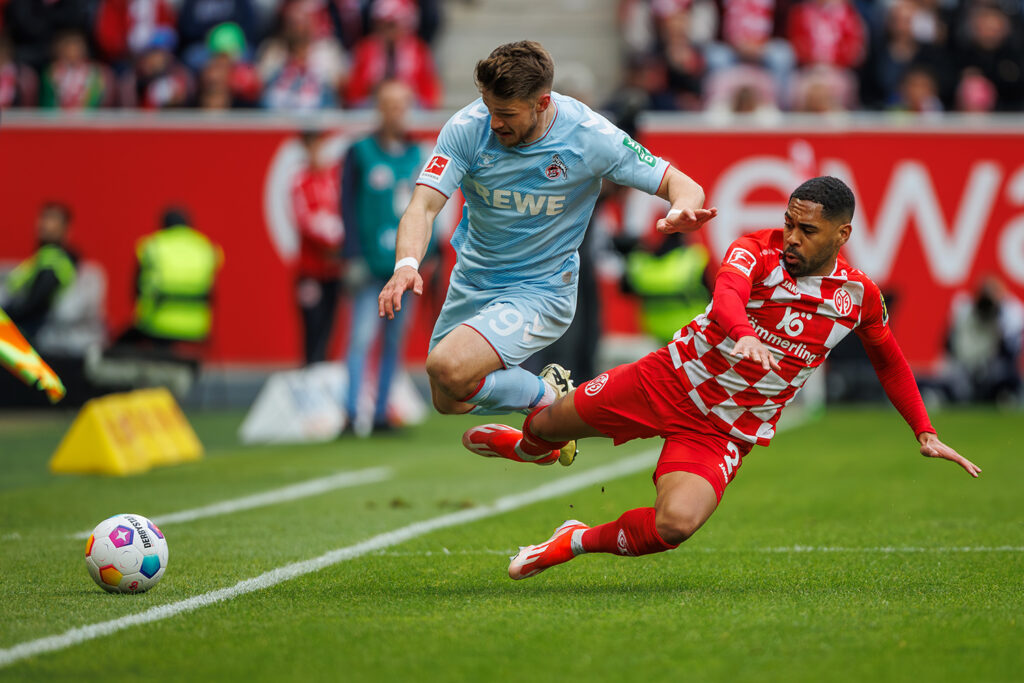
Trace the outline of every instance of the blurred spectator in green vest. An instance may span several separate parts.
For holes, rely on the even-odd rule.
[[[162,219],[162,229],[141,238],[137,244],[138,269],[136,285],[137,289],[133,330],[119,341],[151,340],[160,343],[205,341],[210,334],[212,319],[211,300],[216,274],[224,259],[221,248],[191,226],[191,220],[183,210],[174,207],[165,212]]]
[[[37,233],[38,247],[33,255],[18,265],[9,275],[5,284],[4,308],[10,318],[31,342],[51,313],[59,296],[69,288],[75,280],[78,258],[68,247],[67,240],[72,218],[70,210],[65,204],[49,202],[42,206],[37,219]]]
[[[639,245],[627,246],[624,286],[625,290],[638,296],[641,302],[641,326],[644,332],[652,336],[661,344],[667,344],[678,330],[704,311],[711,300],[705,274],[709,259],[707,249],[699,243],[686,244],[680,234],[665,235],[655,249],[646,249]]]

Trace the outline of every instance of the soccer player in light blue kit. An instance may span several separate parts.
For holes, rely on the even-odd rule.
[[[566,369],[550,364],[538,377],[518,366],[532,354],[559,339],[573,319],[577,293],[578,250],[604,178],[660,196],[672,205],[656,226],[663,233],[694,231],[716,215],[716,209],[703,209],[704,192],[697,183],[645,149],[604,118],[576,100],[551,91],[554,64],[546,50],[537,42],[521,41],[500,46],[476,65],[475,79],[482,96],[454,115],[444,126],[398,227],[395,272],[379,296],[379,316],[393,318],[407,289],[422,295],[423,283],[417,269],[428,245],[432,223],[451,195],[461,187],[465,201],[462,218],[451,240],[458,255],[447,297],[432,334],[426,365],[436,410],[444,414],[529,412],[549,404],[573,388]],[[577,449],[572,441],[558,454],[560,464],[571,465]]]

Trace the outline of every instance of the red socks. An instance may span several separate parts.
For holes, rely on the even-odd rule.
[[[594,527],[583,532],[580,542],[585,552],[601,552],[619,555],[638,556],[662,552],[678,547],[666,542],[658,533],[655,522],[655,509],[651,507],[630,510],[622,514],[617,520]],[[530,413],[524,422],[522,430],[523,436],[519,446],[522,451],[531,455],[541,455],[561,449],[567,442],[552,442],[542,439],[532,432],[531,427],[532,421],[542,408],[538,407]]]
[[[636,556],[661,552],[678,547],[665,542],[658,533],[655,524],[655,508],[650,507],[630,510],[622,514],[617,520],[594,527],[583,533],[581,543],[586,552],[601,552],[619,555]]]
[[[524,422],[522,430],[523,436],[520,446],[521,450],[530,455],[538,456],[559,450],[566,445],[567,441],[559,442],[553,442],[547,441],[537,436],[532,432],[531,427],[532,422],[536,415],[547,406],[543,406],[535,409],[528,415]]]

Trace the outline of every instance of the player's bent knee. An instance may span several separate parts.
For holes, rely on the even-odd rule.
[[[433,388],[440,391],[444,396],[457,401],[465,397],[473,391],[479,382],[479,378],[471,376],[462,365],[448,357],[430,354],[426,361],[425,368]],[[447,413],[439,403],[439,397],[435,390],[434,403],[439,412]]]
[[[445,402],[440,402],[435,400],[433,405],[439,414],[446,415],[450,415],[459,414],[459,413],[452,404]]]
[[[655,523],[658,533],[666,543],[677,545],[687,540],[700,528],[706,519],[702,512],[685,506],[675,506],[667,505],[656,508]]]
[[[444,415],[456,414],[460,411],[457,410],[458,403],[454,401],[436,390],[432,392],[432,403],[437,412]]]

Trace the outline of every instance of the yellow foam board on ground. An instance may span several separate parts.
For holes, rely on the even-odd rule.
[[[156,467],[175,464],[183,460],[179,455],[179,448],[173,437],[163,427],[148,400],[137,392],[109,396],[109,399],[117,404],[117,408],[132,425],[137,432],[147,455],[150,466]]]
[[[161,433],[174,444],[173,462],[193,461],[201,459],[204,453],[203,446],[171,393],[165,388],[156,388],[139,390],[132,392],[145,407],[146,412],[161,426]]]
[[[203,446],[169,391],[160,387],[109,395],[89,401],[85,404],[50,461],[50,470],[56,473],[85,473],[127,475],[143,472],[154,466],[161,466],[197,460],[203,456]]]
[[[139,429],[123,411],[116,395],[89,400],[83,407],[57,449],[49,464],[50,470],[55,473],[126,475],[136,474],[150,469],[150,456]]]

